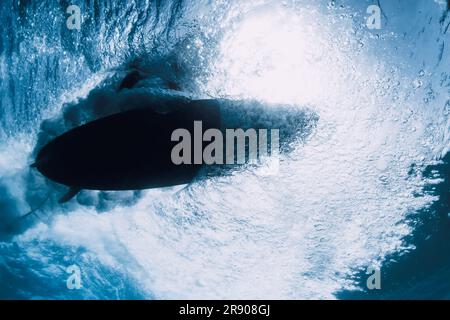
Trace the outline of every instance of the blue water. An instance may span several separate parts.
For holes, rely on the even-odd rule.
[[[83,21],[80,30],[69,30],[66,25],[68,1],[0,1],[0,20],[5,31],[0,38],[0,299],[155,299],[194,298],[313,299],[377,299],[450,298],[449,184],[450,110],[449,35],[450,17],[446,0],[321,1],[305,0],[272,1],[266,0],[237,1],[170,0],[122,2],[116,1],[79,1]],[[40,147],[52,138],[82,123],[131,107],[145,99],[157,101],[173,97],[242,99],[270,108],[288,104],[290,112],[275,124],[286,127],[299,114],[304,130],[281,157],[277,175],[261,174],[260,168],[244,167],[230,175],[201,179],[184,187],[136,192],[110,192],[82,191],[74,200],[62,206],[56,202],[67,189],[45,179],[29,167]],[[137,87],[120,95],[114,90],[130,69],[139,69],[146,77]],[[368,5],[378,4],[381,8],[381,30],[369,30],[366,25]],[[366,285],[368,266],[381,270],[381,290],[369,290]],[[81,289],[69,289],[67,267],[76,265],[81,272]],[[242,104],[242,119],[252,118],[252,104]],[[107,99],[108,110],[98,108],[97,99]],[[34,208],[37,212],[25,220],[18,218]]]

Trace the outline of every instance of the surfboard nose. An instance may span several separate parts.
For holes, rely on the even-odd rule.
[[[37,169],[39,171],[44,170],[46,166],[48,166],[49,161],[49,157],[45,156],[39,156],[35,161],[35,162],[29,167]]]
[[[43,148],[39,153],[35,161],[31,167],[36,169],[43,175],[57,181],[61,180],[59,178],[58,169],[60,166],[60,160],[57,155],[48,148]]]

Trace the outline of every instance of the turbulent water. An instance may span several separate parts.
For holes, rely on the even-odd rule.
[[[95,1],[80,2],[82,18],[81,30],[69,30],[66,25],[68,1],[0,1],[0,18],[3,28],[0,47],[0,298],[64,299],[283,298],[289,299],[402,298],[450,298],[449,160],[450,134],[450,55],[448,7],[446,1],[421,0],[339,1],[294,0],[280,1],[256,0],[237,1],[177,0]],[[274,125],[285,126],[294,115],[302,115],[302,132],[281,156],[278,175],[263,175],[253,167],[244,167],[230,174],[196,181],[181,188],[131,192],[81,192],[75,200],[61,206],[56,201],[67,189],[46,180],[29,167],[40,145],[70,128],[117,111],[115,89],[129,69],[140,69],[147,78],[125,94],[139,101],[140,95],[157,101],[163,97],[212,98],[253,101],[275,110],[277,105],[290,105],[288,115],[274,120]],[[376,3],[382,10],[380,31],[366,27],[367,7]],[[69,291],[67,267],[75,265],[81,269],[82,289]],[[367,290],[367,267],[381,268],[381,290]],[[94,108],[96,99],[109,99],[110,110]],[[251,117],[252,101],[242,105],[241,118]],[[17,218],[36,208],[35,214],[23,220]]]

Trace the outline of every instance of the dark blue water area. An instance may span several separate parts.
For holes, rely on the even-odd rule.
[[[397,253],[388,257],[381,268],[381,290],[368,290],[366,282],[369,276],[364,270],[356,276],[359,286],[364,289],[360,291],[349,291],[341,292],[336,296],[341,299],[450,299],[450,221],[449,217],[450,209],[450,153],[447,153],[440,164],[427,167],[423,177],[443,179],[438,185],[429,185],[423,189],[425,193],[440,197],[431,206],[417,213],[418,219],[411,235],[405,239],[407,243],[412,245],[416,248],[406,254]]]
[[[26,300],[30,299],[37,300],[78,300],[82,299],[97,300],[131,300],[154,299],[148,291],[144,294],[138,284],[122,270],[106,266],[95,260],[88,261],[82,258],[84,249],[80,248],[65,248],[55,244],[47,244],[42,256],[25,255],[22,248],[16,244],[1,244],[0,249],[0,300]],[[70,264],[84,262],[83,266],[81,288],[69,290],[67,282],[69,275],[66,266]],[[35,246],[39,246],[37,241]]]

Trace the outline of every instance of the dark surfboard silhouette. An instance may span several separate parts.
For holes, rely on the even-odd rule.
[[[226,128],[257,129],[270,129],[275,127],[280,129],[281,149],[289,150],[289,142],[308,135],[317,120],[317,116],[305,110],[291,109],[287,106],[278,106],[269,107],[253,101],[237,101],[216,99],[204,100],[191,100],[186,98],[161,96],[156,99],[143,100],[139,107],[126,111],[122,111],[77,127],[55,138],[40,149],[32,166],[47,178],[55,182],[68,186],[70,190],[58,201],[63,204],[77,195],[82,189],[108,191],[139,190],[188,184],[200,174],[206,176],[221,174],[226,170],[223,165],[213,166],[200,172],[203,166],[199,164],[174,164],[171,158],[173,147],[180,142],[170,140],[175,129],[185,129],[194,137],[194,121],[202,121],[202,132],[211,129],[218,129],[223,132]],[[142,80],[146,78],[144,74],[134,69],[118,85],[116,92],[132,89]],[[203,149],[210,143],[202,141]],[[34,208],[27,216],[33,214]]]
[[[189,183],[197,174],[202,165],[187,164],[175,165],[171,158],[172,149],[179,142],[171,141],[171,136],[174,130],[182,128],[187,130],[194,136],[194,121],[202,121],[203,130],[214,128],[220,128],[221,123],[220,114],[220,108],[214,100],[197,100],[185,102],[174,102],[163,110],[151,107],[133,110],[112,115],[75,128],[56,138],[41,149],[33,166],[46,177],[53,181],[70,187],[70,191],[60,199],[61,203],[69,201],[82,189],[111,191],[130,190],[139,190],[180,185]]]

